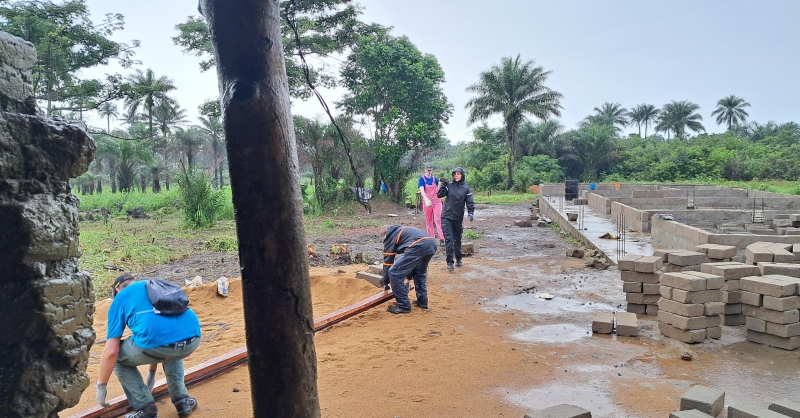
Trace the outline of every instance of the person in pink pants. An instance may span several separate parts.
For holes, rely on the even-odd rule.
[[[434,223],[438,234],[440,246],[444,247],[444,236],[441,224],[442,200],[437,196],[437,192],[439,181],[433,174],[433,168],[431,164],[426,164],[424,175],[420,177],[418,185],[423,201],[423,209],[426,220],[426,229],[428,234],[435,238],[434,232]]]

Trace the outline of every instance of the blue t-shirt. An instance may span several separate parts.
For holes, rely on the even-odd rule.
[[[418,187],[423,187],[427,185],[427,186],[434,185],[438,186],[438,179],[433,176],[429,178],[423,175],[424,176],[421,176],[418,182]]]
[[[181,315],[169,316],[154,313],[153,307],[149,300],[145,286],[146,281],[138,281],[127,286],[116,295],[108,311],[107,339],[117,338],[122,336],[126,326],[131,330],[134,345],[143,349],[150,349],[201,336],[199,321],[195,313],[190,308]]]

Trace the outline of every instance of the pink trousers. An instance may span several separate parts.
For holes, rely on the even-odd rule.
[[[444,240],[444,236],[441,224],[442,200],[436,196],[436,191],[437,187],[434,185],[424,187],[426,196],[434,203],[429,207],[423,203],[423,209],[426,220],[426,230],[429,235],[435,238],[434,231],[434,223],[438,234],[438,240]]]

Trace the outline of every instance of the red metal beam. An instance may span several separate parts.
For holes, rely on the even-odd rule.
[[[194,366],[185,371],[185,383],[187,387],[191,386],[227,371],[247,361],[247,354],[246,347],[242,347]],[[392,290],[385,290],[380,293],[316,319],[314,323],[315,333],[386,302],[393,298]],[[69,418],[115,418],[130,410],[126,396],[122,395],[107,401],[111,405],[107,407],[96,405],[86,410],[73,414]],[[161,379],[156,382],[152,395],[157,399],[168,394],[166,379]]]

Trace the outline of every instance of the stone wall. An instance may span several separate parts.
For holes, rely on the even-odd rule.
[[[78,198],[71,194],[68,180],[83,174],[94,157],[95,143],[84,130],[65,121],[48,119],[37,109],[32,93],[30,70],[36,61],[34,45],[0,31],[0,416],[9,418],[26,417],[57,417],[58,411],[75,405],[90,382],[86,370],[90,347],[95,338],[92,323],[94,308],[93,290],[90,277],[78,271],[79,244]]]

